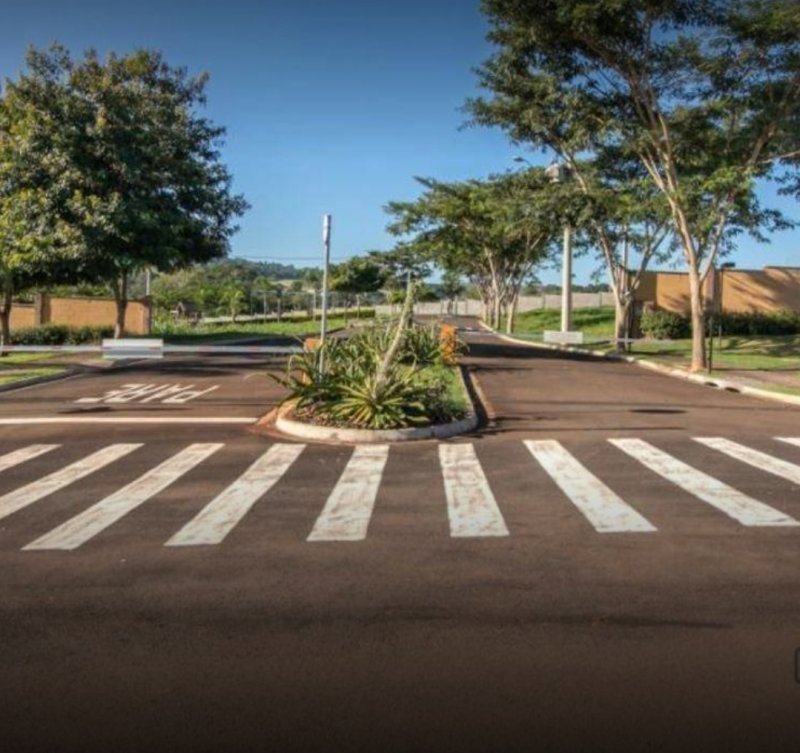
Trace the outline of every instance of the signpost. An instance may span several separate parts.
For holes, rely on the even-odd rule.
[[[320,346],[324,345],[327,328],[327,321],[329,274],[330,252],[331,220],[331,214],[323,214],[323,228],[322,235],[323,239],[324,257],[322,291],[322,306],[320,336]],[[320,371],[323,371],[323,361],[324,355],[320,354]]]

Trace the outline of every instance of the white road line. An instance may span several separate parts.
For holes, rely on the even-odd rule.
[[[711,438],[695,438],[696,441],[756,468],[788,480],[800,486],[800,466],[774,457],[770,455],[726,439],[717,437]]]
[[[800,438],[792,437],[775,437],[776,440],[796,446],[800,448]]]
[[[555,440],[536,441],[526,440],[525,444],[531,453],[562,491],[583,514],[598,532],[650,532],[657,531],[655,527],[589,471]]]
[[[37,457],[60,446],[58,445],[47,445],[43,444],[39,445],[35,444],[6,454],[0,457],[0,472],[29,460]]]
[[[166,542],[165,546],[183,546],[219,544],[249,511],[258,500],[265,495],[284,474],[304,449],[306,445],[276,444],[260,457],[236,480],[200,511],[197,515]]]
[[[509,532],[474,450],[472,444],[440,444],[439,454],[448,506],[448,513],[450,524],[451,537],[473,537],[508,536]]]
[[[151,416],[146,417],[120,416],[68,416],[0,418],[0,425],[30,425],[53,424],[118,424],[122,423],[131,424],[252,424],[259,420],[257,417],[219,417],[215,416],[205,417],[181,417],[167,416],[163,417]]]
[[[225,445],[222,444],[192,444],[126,486],[24,547],[25,550],[41,550],[48,549],[73,550],[110,526],[150,498],[164,489],[219,449]]]
[[[328,499],[309,536],[307,541],[355,541],[365,539],[383,471],[388,457],[389,447],[385,445],[364,445],[356,447],[342,474]]]
[[[0,520],[34,503],[40,499],[100,469],[126,455],[142,446],[138,444],[116,444],[110,445],[72,464],[0,497]]]
[[[608,441],[659,475],[726,514],[746,526],[795,526],[800,525],[796,520],[773,508],[740,492],[712,477],[705,474],[682,462],[642,440],[634,439],[610,439]]]

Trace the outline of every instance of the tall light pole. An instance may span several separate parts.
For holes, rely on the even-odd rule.
[[[571,332],[572,326],[572,261],[573,257],[572,230],[571,224],[567,221],[564,227],[563,238],[562,287],[562,300],[561,333]],[[556,184],[564,182],[566,178],[567,168],[561,163],[554,161],[545,171],[546,176],[550,179],[551,183]]]

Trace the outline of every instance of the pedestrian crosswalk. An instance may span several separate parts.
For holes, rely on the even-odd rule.
[[[280,443],[256,450],[243,464],[240,451],[233,462],[225,459],[225,443],[196,443],[174,449],[166,460],[157,453],[152,467],[140,472],[147,464],[145,443],[108,444],[70,462],[58,460],[68,448],[53,444],[35,444],[0,453],[0,550],[5,532],[14,530],[14,515],[41,501],[60,518],[20,547],[25,551],[77,550],[104,537],[106,531],[141,508],[141,514],[163,494],[197,503],[192,512],[162,543],[168,547],[221,546],[237,527],[246,525],[255,505],[268,504],[276,493],[291,498],[293,485],[303,478],[304,503],[315,508],[303,538],[311,544],[362,541],[367,539],[385,485],[396,493],[399,486],[412,517],[415,501],[442,499],[442,516],[453,539],[482,539],[514,536],[514,526],[507,521],[508,509],[519,501],[520,493],[506,490],[508,472],[495,467],[498,461],[484,459],[474,443],[456,441],[423,446],[401,457],[428,468],[424,490],[396,473],[387,481],[387,465],[394,453],[408,450],[387,445],[360,445],[349,450]],[[567,516],[577,516],[587,531],[619,535],[658,534],[658,528],[645,508],[649,497],[641,490],[633,494],[619,478],[644,476],[668,485],[680,499],[693,499],[700,509],[711,509],[745,527],[798,527],[800,510],[800,464],[783,458],[800,448],[800,437],[774,437],[774,454],[725,437],[693,437],[679,453],[640,438],[613,438],[595,443],[605,454],[602,464],[586,457],[585,444],[579,450],[554,439],[523,440],[512,473],[523,477],[524,502],[556,498]],[[720,462],[731,463],[759,479],[780,485],[781,510],[698,467],[709,463],[707,453]],[[222,491],[196,500],[198,485],[186,480],[209,463]],[[131,480],[125,471],[119,475],[125,480],[116,491],[107,486],[117,477],[100,471],[126,466],[125,458],[138,459],[139,476]],[[318,468],[324,451],[340,465],[335,478],[324,474],[314,488],[311,462]],[[60,495],[70,493],[73,506],[77,487],[87,504],[70,516],[57,513]],[[92,494],[92,474],[102,476],[104,493]],[[687,508],[668,504],[662,514],[682,515]],[[691,464],[677,456],[702,445],[706,451],[690,455]],[[751,481],[748,492],[761,487]]]

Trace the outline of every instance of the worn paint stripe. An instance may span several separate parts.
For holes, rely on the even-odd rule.
[[[439,453],[447,502],[451,537],[473,537],[508,536],[509,532],[475,452],[474,447],[470,444],[440,444]]]
[[[800,447],[800,438],[792,437],[775,437],[776,440],[793,445],[794,446]]]
[[[183,450],[117,491],[43,536],[24,547],[25,550],[45,550],[50,549],[73,550],[110,526],[150,498],[164,489],[219,449],[225,445],[219,444],[193,444]]]
[[[119,459],[142,446],[141,444],[112,444],[66,467],[0,497],[0,520],[57,491]]]
[[[332,492],[329,497],[309,536],[307,541],[353,541],[365,539],[372,514],[380,482],[388,456],[389,449],[387,445],[365,445],[357,446]]]
[[[559,487],[598,532],[654,532],[656,528],[601,481],[590,472],[556,441],[552,440],[536,441],[527,440],[525,444],[530,452]]]
[[[6,454],[0,457],[0,472],[29,460],[34,459],[60,446],[56,445],[35,444]]]
[[[610,439],[608,441],[662,477],[709,504],[746,526],[795,526],[800,525],[796,520],[769,506],[744,494],[716,479],[684,463],[644,441],[636,439]]]
[[[213,545],[221,543],[253,506],[284,474],[299,456],[306,445],[276,444],[254,462],[243,474],[202,509],[197,515],[166,542],[166,546]]]
[[[714,437],[712,438],[695,438],[696,441],[758,469],[788,480],[800,486],[800,466],[774,457],[768,454],[723,438]]]

